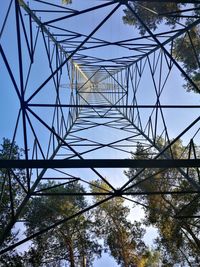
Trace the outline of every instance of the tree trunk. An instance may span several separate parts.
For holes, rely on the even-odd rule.
[[[86,267],[86,257],[87,256],[83,255],[82,262],[82,267]]]
[[[59,232],[62,236],[63,237],[66,244],[67,248],[69,252],[69,257],[70,267],[75,267],[74,251],[73,250],[72,240],[68,238],[62,230],[59,230]]]
[[[71,243],[72,242],[68,240],[67,242],[67,246],[69,250],[69,255],[70,267],[75,267],[75,263],[74,256],[73,248]]]

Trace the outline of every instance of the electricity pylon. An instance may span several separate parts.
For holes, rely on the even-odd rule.
[[[199,16],[193,16],[190,23],[176,21],[176,29],[170,30],[163,26],[153,33],[135,11],[130,1],[103,1],[97,5],[91,1],[84,8],[75,10],[58,2],[53,4],[48,1],[24,1],[10,0],[4,6],[4,17],[1,22],[1,32],[0,57],[4,82],[1,87],[2,95],[2,107],[1,113],[5,112],[1,122],[1,130],[9,126],[9,137],[23,148],[23,155],[21,159],[1,159],[0,164],[4,174],[1,183],[1,198],[5,194],[5,190],[9,191],[10,205],[10,217],[1,237],[1,241],[3,245],[10,232],[23,217],[23,212],[31,198],[55,195],[47,190],[41,190],[40,185],[47,180],[55,181],[54,187],[68,183],[78,182],[85,186],[84,196],[89,197],[95,195],[95,190],[91,193],[88,184],[95,188],[93,181],[103,180],[111,190],[101,194],[105,197],[102,201],[90,205],[86,208],[75,213],[73,217],[78,216],[115,197],[125,197],[131,201],[139,195],[193,194],[198,197],[200,188],[198,151],[199,123],[200,118],[197,113],[199,105],[182,103],[179,98],[180,90],[176,88],[174,77],[179,74],[198,91],[198,85],[187,73],[174,54],[174,43],[177,38],[190,35],[191,30],[200,24]],[[179,180],[185,180],[191,189],[179,190],[178,184],[174,183],[169,191],[158,190],[141,192],[137,190],[137,176],[142,173],[144,176],[140,183],[153,177],[146,176],[145,168],[151,168],[155,174],[169,168],[178,168]],[[117,40],[110,40],[108,34],[102,37],[101,30],[106,29],[114,16],[121,20],[120,13],[123,8],[128,9],[147,32],[142,36],[135,32],[128,34],[116,32]],[[2,249],[2,254],[70,220],[71,216],[65,218],[38,232]],[[105,170],[129,168],[138,170],[131,180],[123,177],[121,184],[107,174]],[[130,159],[138,144],[142,144],[144,151],[154,150],[151,159]],[[189,142],[181,158],[177,158],[172,148],[179,140],[184,139]],[[91,25],[82,33],[81,23],[95,17],[96,12],[101,14],[96,25]],[[185,10],[167,13],[166,17],[191,16],[192,8]],[[185,124],[178,123],[183,110],[194,112],[193,121],[185,119]],[[12,186],[16,181],[24,199],[19,203]],[[165,99],[177,89],[177,100],[171,103]],[[183,207],[172,216],[187,217]],[[23,169],[25,174],[24,182],[19,180],[18,169]],[[195,55],[195,47],[192,38],[188,39]],[[72,196],[80,195],[80,192],[73,192]],[[4,110],[3,101],[7,102]],[[194,170],[192,177],[189,170]],[[112,56],[117,51],[117,56]]]

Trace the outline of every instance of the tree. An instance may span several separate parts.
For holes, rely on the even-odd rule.
[[[156,241],[159,250],[162,251],[163,261],[163,266],[171,266],[176,263],[184,263],[191,264],[190,262],[199,264],[200,246],[199,228],[195,219],[190,216],[196,215],[199,210],[200,201],[199,196],[175,194],[153,194],[153,192],[157,192],[180,191],[184,190],[192,191],[193,189],[191,185],[185,180],[177,169],[157,170],[147,169],[140,173],[140,170],[136,169],[130,169],[126,174],[130,180],[136,177],[134,180],[135,187],[128,189],[131,191],[150,192],[146,196],[138,197],[141,203],[146,206],[145,212],[146,216],[145,221],[146,225],[154,225],[159,230],[159,237]],[[188,154],[187,148],[183,146],[181,141],[179,140],[174,143],[170,150],[166,151],[167,156],[173,155],[173,158],[177,159],[181,157],[185,159]],[[132,156],[135,159],[150,159],[155,152],[151,149],[147,150],[140,144],[138,144],[136,151]],[[198,176],[195,169],[191,169],[188,173],[192,178],[198,181]],[[157,143],[158,146],[162,145],[163,141],[161,138]],[[178,219],[178,215],[183,215],[187,217]],[[169,263],[172,265],[165,265]]]
[[[72,0],[62,0],[62,3],[65,4],[71,4],[72,2]]]
[[[0,169],[0,228],[0,239],[5,231],[5,227],[10,219],[11,220],[16,208],[24,196],[24,192],[21,185],[23,183],[25,183],[25,174],[23,170],[19,169],[13,169],[9,171],[6,169]],[[12,159],[11,160],[19,159],[21,155],[21,151],[19,147],[14,143],[13,143],[8,139],[4,138],[1,145],[0,154],[0,160]],[[0,264],[3,264],[3,266],[16,266],[16,262],[19,267],[22,260],[21,256],[16,253],[15,251],[11,251],[0,258]],[[15,232],[10,232],[7,237],[2,246],[2,248],[10,245],[16,241],[18,232],[14,233]]]
[[[153,30],[153,31],[157,29],[157,28],[160,23],[164,23],[173,27],[174,27],[179,18],[173,17],[168,17],[165,15],[161,15],[164,13],[168,13],[174,11],[179,11],[180,9],[184,4],[181,4],[173,2],[164,2],[158,3],[160,2],[146,1],[135,1],[131,3],[130,4],[130,5],[137,14],[148,27],[149,29]],[[123,20],[125,24],[127,24],[135,26],[139,31],[142,36],[146,33],[146,30],[137,19],[134,15],[132,11],[129,9],[127,7],[124,11],[125,15],[123,16]]]
[[[189,77],[191,78],[198,88],[200,88],[200,71],[199,72],[200,64],[200,30],[199,26],[195,26],[197,27],[194,27],[184,35],[180,37],[175,40],[173,50],[173,54],[176,59],[182,63],[185,70]],[[196,93],[200,93],[200,89],[199,90],[194,87],[186,78],[186,82],[185,87],[188,91],[192,91]]]
[[[129,208],[124,205],[124,199],[120,197],[116,197],[111,199],[97,207],[95,211],[95,218],[97,235],[104,240],[104,245],[109,249],[110,253],[114,258],[120,266],[125,267],[138,266],[142,267],[147,266],[146,264],[148,257],[147,248],[142,240],[145,230],[141,227],[141,223],[134,221],[136,222],[131,223],[127,218],[130,212]],[[92,191],[98,193],[106,193],[109,189],[105,183],[99,181],[92,183],[99,188],[91,188]],[[101,195],[96,195],[94,200],[99,201],[105,197]]]
[[[33,240],[33,244],[32,249],[27,253],[28,263],[32,266],[42,266],[46,264],[49,266],[60,266],[59,264],[68,262],[71,267],[80,266],[85,267],[91,266],[95,256],[101,256],[101,247],[98,243],[94,235],[92,228],[93,228],[93,224],[90,218],[89,214],[82,214],[46,233]],[[31,234],[37,231],[44,229],[50,225],[61,219],[66,218],[85,208],[87,204],[85,201],[83,196],[65,196],[52,195],[48,196],[38,197],[32,199],[25,214],[27,234]],[[76,192],[84,193],[84,189],[76,182],[65,185],[54,186],[56,185],[54,183],[50,183],[41,185],[40,192],[53,193],[63,193],[61,194]]]
[[[159,266],[160,258],[160,253],[157,251],[149,250],[148,252],[147,250],[145,257],[146,255],[145,260],[145,267],[157,267]]]
[[[200,73],[199,69],[200,65],[200,31],[199,26],[195,26],[184,35],[180,37],[175,39],[173,43],[173,55],[175,59],[182,63],[187,75],[195,84],[197,88],[184,76],[185,81],[186,81],[184,86],[187,91],[192,91],[196,93],[200,93]],[[168,25],[172,28],[176,27],[176,23],[180,21],[182,18],[174,13],[171,17],[170,14],[172,12],[179,12],[187,3],[164,2],[160,3],[159,2],[145,1],[135,1],[130,4],[133,9],[150,30],[155,31],[159,24],[164,24]],[[142,25],[139,20],[135,17],[132,11],[127,8],[124,11],[125,15],[123,16],[123,20],[125,24],[132,25],[139,30],[140,34],[143,35],[146,33],[146,29]],[[191,16],[199,16],[199,3],[194,3],[189,6],[190,10],[194,8],[191,12],[189,16],[185,20],[186,26],[193,22],[197,18]]]

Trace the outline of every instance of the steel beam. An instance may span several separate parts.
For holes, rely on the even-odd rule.
[[[14,168],[181,168],[179,167],[189,168],[200,167],[200,159],[152,159],[146,160],[124,159],[84,159],[76,160],[78,159],[70,160],[59,160],[55,159],[51,160],[41,160],[0,160],[0,168],[9,168],[7,169]]]

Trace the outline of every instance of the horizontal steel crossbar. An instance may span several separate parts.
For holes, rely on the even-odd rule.
[[[63,160],[59,160],[53,159],[55,160],[0,160],[0,168],[174,168],[187,167],[185,168],[194,167],[200,167],[200,159],[157,159],[145,160],[123,159],[87,159]]]
[[[90,104],[85,105],[73,104],[28,104],[29,107],[64,107],[69,108],[67,107],[82,108],[157,108],[179,108],[183,109],[188,108],[200,108],[200,105],[122,105],[124,104],[117,105],[112,105]]]

